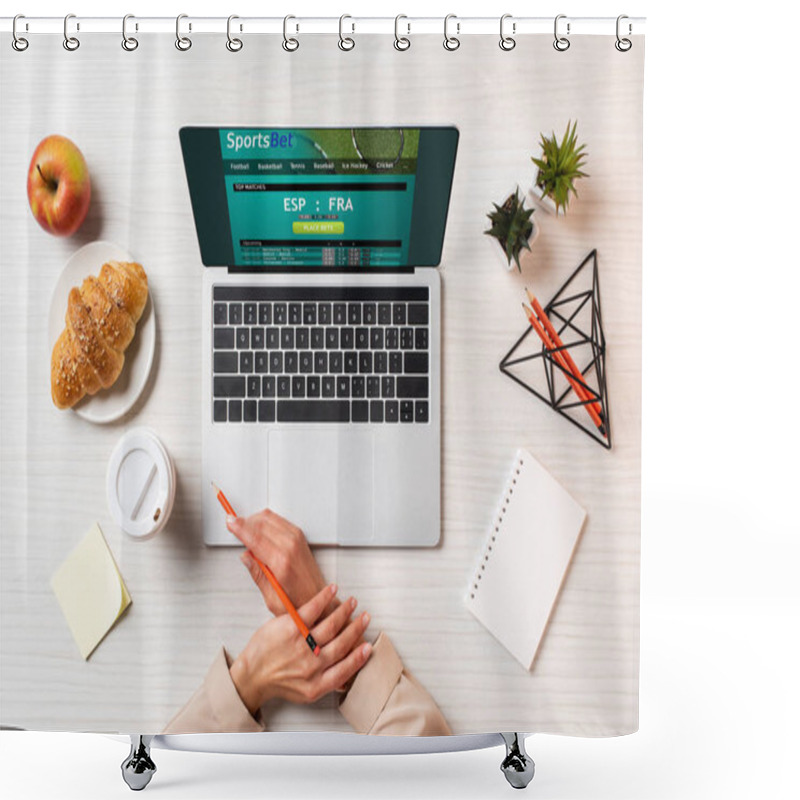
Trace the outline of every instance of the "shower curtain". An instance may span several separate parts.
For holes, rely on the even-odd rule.
[[[521,37],[510,51],[498,47],[498,36],[465,36],[454,51],[442,47],[442,37],[419,35],[403,50],[384,35],[356,35],[353,49],[342,49],[336,35],[303,36],[294,53],[281,47],[281,36],[241,34],[242,47],[227,48],[225,35],[196,36],[185,50],[169,34],[140,35],[136,49],[120,47],[120,35],[86,34],[71,52],[57,35],[33,35],[26,51],[0,46],[2,117],[0,160],[0,221],[2,658],[0,701],[3,725],[42,730],[157,733],[166,730],[350,731],[431,735],[513,730],[603,737],[634,732],[638,724],[641,365],[641,251],[643,36],[626,52],[616,48],[613,34],[576,37],[562,53],[545,34]],[[309,685],[299,662],[314,658],[255,563],[243,567],[243,549],[205,545],[202,514],[223,513],[203,478],[203,415],[215,408],[201,393],[210,351],[203,292],[204,270],[180,129],[209,126],[244,137],[301,134],[326,151],[319,160],[360,161],[370,175],[385,170],[396,182],[398,141],[410,160],[429,128],[455,129],[457,140],[440,262],[430,266],[441,291],[440,327],[428,321],[440,348],[438,405],[423,412],[439,425],[439,522],[436,546],[306,546],[293,524],[290,556],[270,565],[325,646],[335,638],[318,626],[337,613],[326,595],[323,610],[303,611],[311,596],[335,582],[340,600],[357,597],[358,609],[331,622],[339,633],[371,616],[362,637],[340,636],[345,653],[329,653],[327,667],[355,653],[344,683]],[[148,291],[118,378],[68,409],[56,407],[59,336],[83,317],[90,339],[102,327],[92,315],[91,291],[102,285],[117,311],[124,305],[107,285],[138,285],[131,272],[110,263],[142,265]],[[143,536],[123,529],[115,503],[118,472],[134,436],[152,436],[140,501],[163,488],[162,520]],[[321,231],[339,247],[350,223],[347,191],[325,195],[323,213],[295,206],[291,184],[281,206],[301,236]],[[295,686],[254,687],[236,672],[244,652],[252,674],[283,652],[282,668],[300,673]],[[405,317],[385,320],[412,349],[419,345]],[[513,493],[520,458],[527,460],[529,488]],[[248,413],[247,397],[223,404],[231,415]],[[545,172],[559,160],[568,173],[547,185]],[[564,342],[541,338],[546,316]],[[62,181],[70,189],[59,210],[51,205]],[[421,407],[399,405],[399,414],[423,414]],[[238,486],[220,486],[235,504]],[[271,425],[257,418],[228,425]],[[485,605],[473,607],[479,584]],[[262,509],[236,508],[244,518]]]

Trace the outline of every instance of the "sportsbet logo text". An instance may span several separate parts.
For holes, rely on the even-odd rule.
[[[275,132],[268,133],[244,134],[239,134],[232,132],[228,132],[227,137],[227,149],[237,152],[241,149],[260,149],[283,148],[293,148],[295,145],[294,141],[295,137],[295,133],[282,134]]]

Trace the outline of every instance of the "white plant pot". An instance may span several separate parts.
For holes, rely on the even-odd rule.
[[[534,181],[529,189],[528,194],[532,199],[535,206],[551,214],[559,216],[565,216],[567,210],[562,207],[557,210],[555,202],[549,196],[544,194],[543,190],[536,184],[534,177]]]
[[[507,271],[516,270],[516,263],[513,258],[509,265],[505,252],[503,248],[497,239],[491,236],[487,236],[488,243],[495,256]],[[538,237],[540,232],[540,228],[535,219],[535,211],[531,218],[533,226],[531,234],[528,239],[528,243],[531,248]]]

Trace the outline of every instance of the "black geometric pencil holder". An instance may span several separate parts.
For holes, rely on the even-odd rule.
[[[605,448],[611,450],[611,429],[605,364],[606,346],[603,332],[597,259],[596,249],[590,252],[543,309],[558,334],[564,346],[548,349],[529,325],[499,365],[502,372],[548,405],[562,416]],[[568,351],[583,377],[570,375],[586,394],[586,399],[579,399],[555,354],[563,350]],[[590,403],[600,403],[599,415],[605,431],[605,437],[584,407]]]

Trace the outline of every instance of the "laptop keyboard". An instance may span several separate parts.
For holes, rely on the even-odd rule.
[[[279,287],[215,286],[213,290],[213,418],[215,423],[331,422],[336,423],[427,423],[429,419],[430,327],[429,290],[425,287]]]

